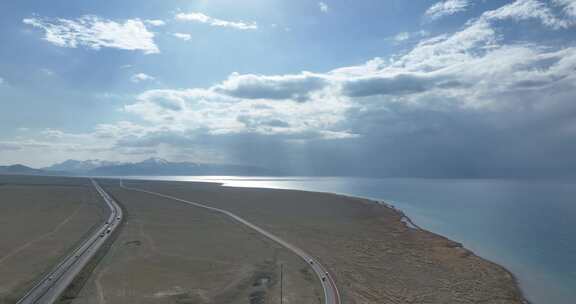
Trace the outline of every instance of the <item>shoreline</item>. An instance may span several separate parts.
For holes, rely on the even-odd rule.
[[[361,204],[379,206],[391,211],[397,215],[401,223],[408,228],[424,232],[432,236],[436,239],[444,240],[458,246],[448,246],[452,248],[461,248],[467,255],[471,255],[482,261],[483,261],[502,271],[510,278],[509,286],[514,287],[517,292],[516,303],[531,304],[535,304],[527,299],[524,291],[516,275],[509,270],[504,266],[480,255],[468,249],[461,243],[453,240],[443,235],[421,227],[417,224],[401,209],[391,204],[380,198],[369,197],[336,192],[307,190],[273,187],[256,187],[228,185],[224,182],[213,180],[203,181],[205,180],[194,180],[190,181],[180,180],[166,180],[150,178],[113,178],[102,178],[111,181],[118,181],[122,180],[140,182],[166,183],[168,185],[178,185],[195,184],[214,185],[214,188],[241,189],[250,192],[257,192],[280,191],[309,194],[311,195],[320,194],[345,198],[351,205],[360,203]],[[84,177],[66,177],[72,180],[85,179]],[[44,183],[38,184],[32,182],[33,185],[45,185]],[[68,186],[67,182],[62,186]]]
[[[391,204],[379,199],[360,196],[355,196],[347,194],[334,192],[315,191],[274,188],[263,188],[243,187],[227,186],[222,183],[217,183],[224,187],[238,188],[260,190],[274,190],[297,191],[309,193],[319,193],[344,197],[355,200],[358,199],[362,200],[370,204],[374,204],[388,208],[399,214],[403,220],[404,218],[407,222],[401,221],[408,227],[412,229],[409,225],[413,225],[418,230],[426,232],[459,245],[459,247],[467,251],[471,254],[499,268],[504,271],[509,275],[520,292],[520,295],[524,304],[537,304],[530,301],[526,298],[525,293],[516,275],[504,266],[489,259],[477,254],[471,250],[466,248],[463,244],[438,233],[425,229],[419,226],[402,210]]]
[[[465,247],[462,243],[458,242],[438,233],[425,229],[419,226],[402,210],[391,204],[379,199],[360,196],[355,196],[347,194],[331,192],[300,190],[276,188],[263,188],[241,187],[227,186],[221,183],[217,183],[224,187],[241,188],[259,190],[278,190],[297,191],[311,193],[319,193],[339,196],[355,200],[360,199],[370,204],[374,204],[388,208],[396,212],[401,218],[403,223],[409,228],[426,232],[459,245],[459,247],[465,250],[471,254],[499,268],[507,273],[512,279],[515,285],[518,289],[522,298],[523,304],[537,304],[530,301],[526,298],[525,293],[516,275],[504,266],[480,255]],[[409,225],[416,227],[414,228],[410,227]],[[403,221],[405,218],[406,222]]]
[[[140,181],[162,182],[169,183],[187,183],[210,184],[233,189],[253,190],[260,191],[269,190],[292,191],[305,193],[330,195],[342,197],[351,200],[357,201],[359,200],[364,203],[377,205],[394,211],[400,218],[402,223],[408,228],[431,234],[435,237],[445,240],[452,243],[457,247],[505,272],[512,280],[514,285],[519,292],[521,299],[521,303],[526,304],[536,304],[527,299],[524,291],[516,275],[504,266],[489,259],[477,254],[471,250],[467,249],[462,243],[451,239],[445,236],[423,228],[417,224],[401,209],[381,199],[372,197],[356,196],[344,193],[334,192],[318,191],[283,188],[248,187],[228,185],[224,182],[218,181],[205,181],[201,180],[189,181],[167,180],[144,179],[114,178],[117,180]]]

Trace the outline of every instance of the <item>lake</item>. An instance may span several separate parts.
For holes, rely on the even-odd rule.
[[[338,193],[381,200],[391,204],[402,210],[417,224],[421,227],[460,242],[480,256],[502,265],[511,271],[518,279],[525,295],[531,302],[539,304],[572,304],[576,302],[576,180],[513,180],[491,179],[432,179],[398,178],[373,179],[369,178],[313,177],[270,178],[262,177],[180,177],[140,177],[144,179],[189,181],[211,181],[223,183],[227,186],[292,189]]]

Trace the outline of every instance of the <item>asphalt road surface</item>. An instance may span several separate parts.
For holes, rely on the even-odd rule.
[[[225,210],[207,206],[199,203],[189,201],[175,197],[159,193],[131,187],[125,186],[122,180],[120,180],[120,186],[125,189],[142,192],[161,197],[166,198],[188,204],[197,207],[207,209],[211,211],[223,214],[230,217],[236,221],[254,230],[293,252],[305,261],[313,270],[320,281],[324,291],[325,304],[340,304],[340,295],[336,285],[326,268],[322,266],[319,262],[299,248],[287,242],[259,227],[236,215],[230,212]]]
[[[110,210],[110,214],[106,222],[99,227],[85,240],[48,273],[37,282],[17,303],[20,304],[47,304],[54,303],[66,289],[74,279],[88,263],[98,250],[119,226],[123,216],[122,210],[114,200],[100,187],[96,181],[91,180],[95,188],[106,203]]]

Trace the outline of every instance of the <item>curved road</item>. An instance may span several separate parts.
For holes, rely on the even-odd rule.
[[[299,248],[287,242],[259,227],[236,215],[228,211],[221,209],[208,206],[198,203],[159,193],[131,187],[128,187],[123,184],[123,180],[120,180],[120,187],[129,190],[137,191],[177,201],[197,207],[223,214],[252,229],[293,252],[305,261],[313,270],[319,279],[324,290],[325,304],[340,304],[340,295],[336,285],[326,268],[322,266],[319,262]]]
[[[93,185],[102,198],[103,198],[110,210],[110,214],[106,222],[97,229],[83,242],[31,288],[16,304],[45,304],[54,303],[66,289],[69,285],[94,256],[98,250],[119,226],[123,216],[122,210],[114,200],[99,186],[97,182],[91,179]]]

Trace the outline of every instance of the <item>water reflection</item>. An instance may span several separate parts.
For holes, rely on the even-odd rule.
[[[400,208],[422,227],[461,242],[478,254],[505,266],[517,276],[525,293],[532,302],[546,304],[572,304],[576,298],[576,238],[573,233],[576,222],[576,183],[572,181],[463,180],[453,179],[393,179],[289,177],[285,178],[218,176],[205,177],[159,177],[154,179],[168,180],[214,182],[222,183],[226,186],[239,187],[290,189],[338,193],[383,200]]]

